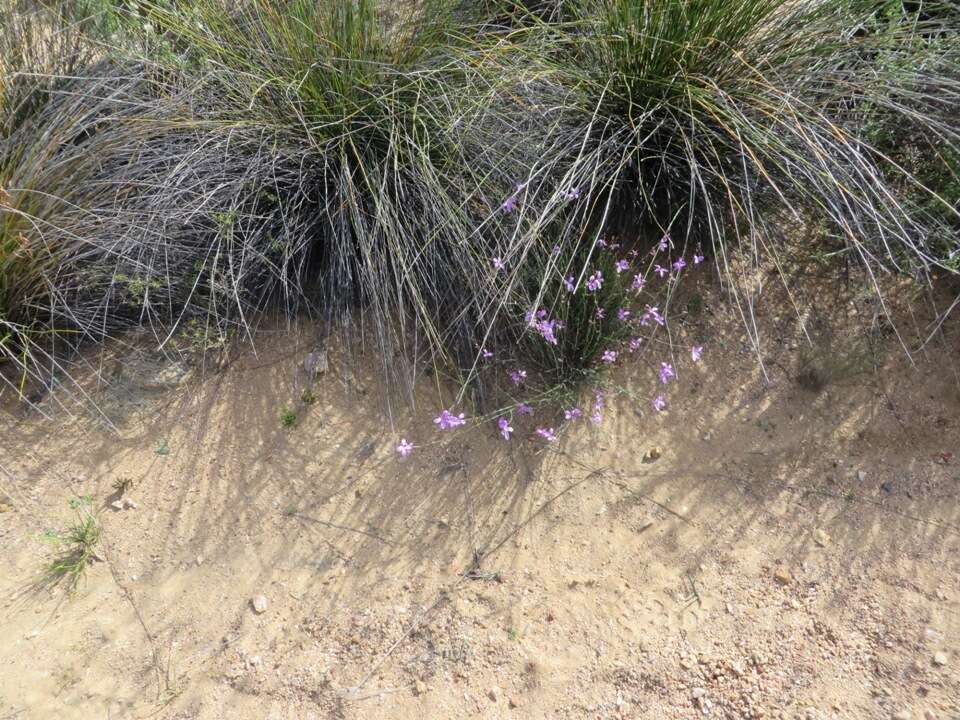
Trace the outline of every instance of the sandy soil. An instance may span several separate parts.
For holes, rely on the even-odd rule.
[[[131,345],[113,347],[94,359],[112,382],[91,391],[117,428],[94,419],[14,410],[0,421],[0,546],[0,718],[697,718],[960,718],[960,324],[952,323],[911,362],[863,295],[850,290],[824,310],[821,296],[805,316],[809,343],[791,312],[772,318],[764,331],[765,378],[741,325],[718,295],[676,338],[707,340],[704,365],[681,364],[682,389],[662,416],[650,412],[651,371],[636,364],[615,369],[610,382],[619,390],[604,425],[573,424],[550,449],[522,438],[507,446],[488,426],[453,433],[402,461],[392,451],[401,431],[423,442],[439,400],[429,381],[418,392],[418,411],[385,411],[377,372],[353,372],[336,350],[293,429],[280,427],[279,410],[299,396],[311,328],[267,339],[219,372],[181,371]],[[29,590],[51,549],[41,535],[69,520],[68,498],[88,493],[102,509],[103,555],[74,597]],[[113,510],[112,482],[131,477],[134,508]],[[903,325],[923,330],[925,321],[907,316]],[[251,603],[260,594],[269,605],[259,614]],[[528,436],[533,425],[517,423],[518,436]],[[656,446],[662,457],[643,459]]]

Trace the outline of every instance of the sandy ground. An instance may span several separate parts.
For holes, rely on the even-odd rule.
[[[300,394],[309,327],[264,341],[217,373],[157,365],[161,382],[143,382],[145,356],[131,346],[113,348],[98,359],[111,381],[94,392],[117,430],[96,419],[13,410],[0,421],[0,547],[0,718],[667,718],[960,718],[960,323],[953,322],[911,362],[861,294],[849,292],[827,314],[805,313],[808,343],[791,313],[772,317],[764,332],[765,379],[741,325],[717,295],[677,338],[706,340],[703,365],[681,364],[681,388],[664,415],[650,412],[651,358],[614,369],[609,414],[604,425],[574,424],[549,449],[527,439],[533,424],[517,423],[518,440],[506,445],[489,426],[454,432],[401,461],[392,450],[401,431],[423,443],[439,401],[429,381],[417,393],[418,410],[384,411],[381,381],[375,372],[352,372],[336,350],[294,428],[281,428],[278,412]],[[104,562],[95,563],[75,597],[29,590],[51,549],[41,535],[69,520],[68,498],[86,493],[102,508]],[[113,510],[112,482],[130,476],[135,508]],[[268,601],[262,614],[251,603],[259,594]],[[662,457],[643,460],[657,446]]]

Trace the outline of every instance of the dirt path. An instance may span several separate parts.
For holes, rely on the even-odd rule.
[[[819,335],[814,346],[828,349],[810,366],[795,326],[770,327],[765,381],[736,322],[713,329],[703,369],[686,370],[682,390],[663,416],[649,411],[649,374],[627,366],[614,372],[609,415],[602,426],[573,425],[550,450],[522,440],[507,446],[488,428],[460,432],[401,461],[392,450],[398,436],[378,399],[379,378],[352,375],[337,356],[294,428],[281,428],[278,409],[295,397],[303,344],[294,337],[204,380],[192,376],[167,393],[123,393],[122,377],[100,397],[116,400],[119,434],[87,419],[6,418],[0,448],[0,538],[6,559],[0,574],[0,718],[670,718],[960,718],[960,396],[956,374],[960,327],[909,362],[891,336],[862,353],[839,354]],[[68,519],[67,498],[86,493],[104,506],[105,562],[95,564],[75,598],[25,592],[49,550],[40,535]],[[393,425],[428,439],[435,396],[425,387],[416,419],[398,412]],[[115,478],[132,477],[135,507],[116,512],[107,504]],[[260,594],[268,601],[262,614],[250,602]],[[643,455],[659,445],[663,455],[650,463]],[[533,428],[518,422],[518,437]]]

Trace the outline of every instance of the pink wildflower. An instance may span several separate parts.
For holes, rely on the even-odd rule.
[[[465,424],[465,417],[463,413],[459,414],[458,416],[453,414],[448,410],[443,410],[439,416],[434,419],[434,423],[438,425],[440,430],[444,430],[454,428]]]
[[[546,428],[538,427],[536,429],[536,433],[547,441],[552,442],[556,441],[557,437],[553,428]]]
[[[662,362],[659,373],[659,377],[662,384],[667,385],[671,378],[677,377],[671,363]]]

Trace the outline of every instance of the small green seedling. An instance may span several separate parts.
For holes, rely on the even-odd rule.
[[[280,418],[282,426],[286,428],[293,427],[297,421],[297,414],[291,409],[285,406],[281,411]]]
[[[156,454],[164,456],[169,454],[170,450],[166,439],[161,439],[156,450]]]
[[[92,506],[91,498],[87,496],[80,498],[73,498],[68,502],[77,515],[72,525],[61,531],[46,531],[44,538],[60,547],[60,552],[45,566],[40,585],[54,587],[65,584],[68,594],[75,592],[84,576],[87,567],[96,557],[96,550],[101,540],[101,526]]]

